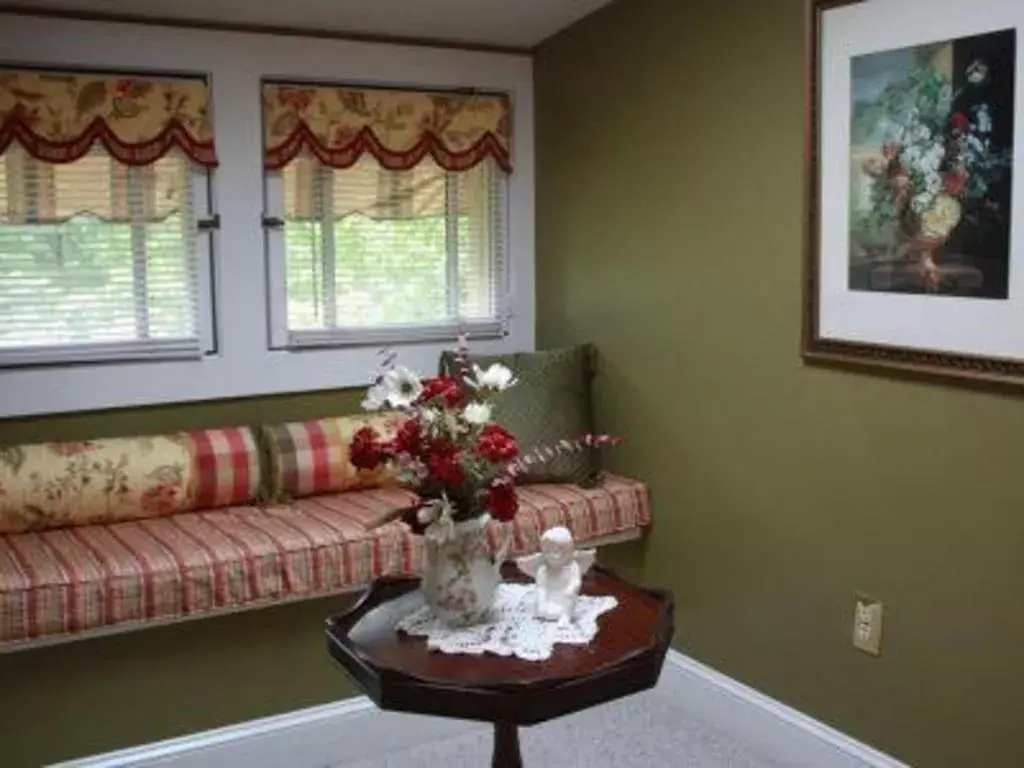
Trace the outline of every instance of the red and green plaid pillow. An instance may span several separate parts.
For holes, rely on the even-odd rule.
[[[373,414],[336,417],[266,426],[262,426],[262,434],[270,460],[267,489],[269,496],[276,499],[301,497],[324,493],[338,492],[356,488],[372,488],[387,484],[394,479],[393,473],[386,469],[370,471],[356,469],[349,460],[348,450],[353,434],[363,426],[372,426],[386,438],[392,436],[395,414]]]

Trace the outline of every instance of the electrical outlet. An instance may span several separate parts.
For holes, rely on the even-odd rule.
[[[880,655],[883,604],[879,600],[858,592],[855,596],[855,605],[852,640],[855,647],[869,654],[876,656]]]

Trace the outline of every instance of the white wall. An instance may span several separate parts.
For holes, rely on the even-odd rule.
[[[343,41],[0,15],[0,64],[33,65],[199,73],[211,78],[216,142],[220,164],[214,175],[214,210],[221,214],[221,228],[214,241],[217,293],[218,354],[196,361],[173,361],[0,371],[0,417],[333,388],[366,384],[376,370],[379,349],[373,347],[292,352],[268,351],[264,238],[260,223],[263,195],[260,81],[264,76],[333,82],[442,87],[471,87],[510,92],[514,107],[514,168],[509,187],[509,244],[513,314],[507,339],[473,344],[474,352],[529,350],[534,346],[534,158],[532,60],[525,56]],[[418,344],[399,347],[401,362],[424,373],[434,372],[442,345]]]

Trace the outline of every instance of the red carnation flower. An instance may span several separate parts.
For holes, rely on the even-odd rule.
[[[963,133],[968,131],[970,127],[970,119],[962,112],[954,112],[950,118],[950,124],[954,131]]]
[[[962,170],[946,173],[944,181],[946,193],[952,197],[959,197],[963,195],[966,189],[968,174]]]
[[[458,461],[459,457],[457,452],[453,450],[432,453],[425,458],[428,475],[434,482],[450,487],[462,486],[466,478],[464,470]]]
[[[372,427],[367,426],[359,429],[354,435],[349,447],[349,457],[351,462],[357,469],[372,470],[380,466],[384,457],[384,451],[376,433]]]
[[[461,385],[452,377],[442,376],[427,381],[420,396],[420,401],[425,403],[438,399],[443,399],[448,406],[454,407],[459,405],[465,397],[465,392]]]
[[[439,377],[423,381],[423,388],[418,398],[420,402],[426,402],[432,400],[440,395],[445,388],[444,377]]]
[[[499,424],[491,424],[484,427],[481,431],[477,446],[478,452],[489,461],[496,463],[511,461],[518,455],[518,447],[514,435]]]
[[[418,419],[408,419],[401,424],[397,431],[392,443],[395,453],[407,453],[414,456],[419,455],[421,451],[422,432],[421,425]]]
[[[518,510],[518,496],[513,482],[509,479],[502,478],[495,481],[488,491],[485,504],[492,517],[496,520],[506,522],[514,518]]]

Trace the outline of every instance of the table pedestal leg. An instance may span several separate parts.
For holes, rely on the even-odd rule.
[[[517,726],[509,723],[494,723],[494,740],[492,760],[492,768],[522,768]]]

